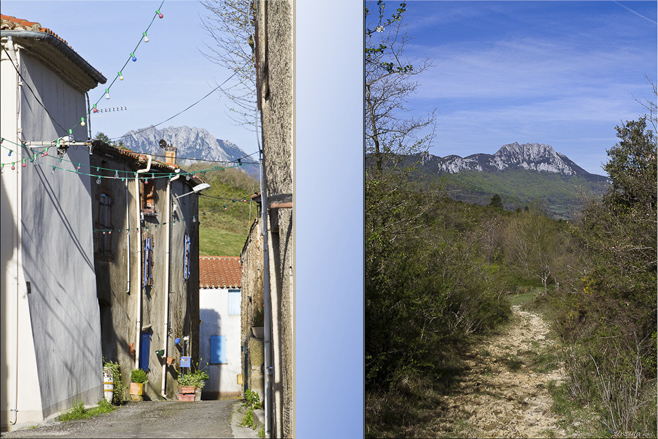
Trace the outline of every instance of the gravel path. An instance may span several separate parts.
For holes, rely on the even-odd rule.
[[[551,381],[558,383],[566,378],[564,370],[551,353],[554,342],[546,337],[550,328],[538,315],[520,310],[519,306],[514,306],[512,322],[503,334],[489,337],[466,353],[467,371],[452,394],[442,397],[443,416],[435,421],[430,429],[432,434],[440,437],[458,434],[464,437],[502,437],[515,438],[564,437],[568,434],[559,425],[560,417],[551,411],[552,398],[547,389]]]

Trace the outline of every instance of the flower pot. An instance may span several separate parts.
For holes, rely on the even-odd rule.
[[[143,399],[143,393],[144,383],[137,383],[131,382],[130,386],[130,390],[131,400],[134,401],[142,401]]]
[[[252,333],[255,338],[262,339],[264,334],[264,327],[252,327]]]
[[[180,389],[180,393],[183,394],[194,394],[195,392],[195,387],[193,386],[182,386]]]

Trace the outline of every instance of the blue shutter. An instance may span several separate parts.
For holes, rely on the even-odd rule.
[[[210,364],[222,364],[227,363],[226,356],[226,336],[215,335],[210,337]]]
[[[240,290],[228,290],[228,315],[240,315],[241,311],[241,294]]]
[[[149,371],[149,360],[150,346],[151,334],[147,332],[141,332],[140,354],[140,358],[139,365],[140,369],[145,371]]]

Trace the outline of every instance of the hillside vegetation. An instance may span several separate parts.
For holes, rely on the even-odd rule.
[[[591,198],[600,196],[606,191],[608,186],[605,182],[603,177],[595,180],[579,176],[566,176],[561,174],[520,169],[491,172],[463,171],[455,174],[421,175],[417,174],[417,178],[441,181],[445,186],[448,196],[456,200],[483,205],[487,205],[494,194],[499,194],[506,209],[513,210],[527,206],[534,200],[541,199],[545,205],[548,215],[556,219],[573,219],[576,212],[581,209],[585,200]]]
[[[200,229],[199,234],[200,256],[239,256],[246,240],[251,225],[258,214],[257,204],[251,201],[251,195],[259,192],[259,182],[254,178],[238,168],[210,171],[198,175],[212,186],[208,189],[204,190],[199,198],[199,213]],[[198,163],[185,168],[186,171],[197,171],[212,168],[215,164]]]

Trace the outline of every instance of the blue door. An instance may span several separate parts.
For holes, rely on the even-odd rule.
[[[150,349],[151,333],[147,332],[142,332],[141,335],[140,349],[140,353],[139,368],[145,371],[149,371],[149,355]]]

